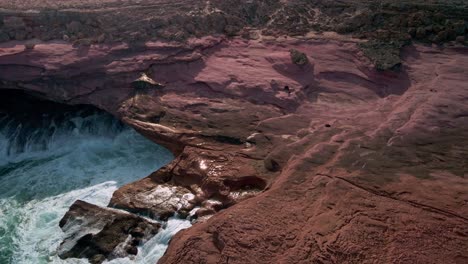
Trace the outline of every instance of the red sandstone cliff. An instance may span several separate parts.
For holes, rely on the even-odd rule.
[[[196,196],[191,202],[204,208],[203,216],[214,214],[211,218],[177,234],[160,263],[466,263],[468,259],[468,146],[468,91],[466,81],[468,70],[468,51],[464,48],[441,49],[416,45],[403,50],[401,72],[377,72],[353,42],[318,39],[295,39],[287,38],[251,40],[206,37],[185,43],[153,42],[137,49],[122,44],[79,47],[60,42],[41,43],[26,51],[22,42],[0,43],[0,88],[25,90],[35,95],[70,104],[92,104],[112,113],[148,137],[172,150],[178,156],[172,163],[145,179],[123,187],[115,193],[110,205],[131,210],[148,210],[156,214],[169,210],[171,206],[159,206],[145,196],[161,186],[178,188],[178,195],[190,193]],[[131,84],[143,72],[165,87],[134,88]],[[291,63],[290,49],[299,50],[307,55],[310,64],[301,66]]]

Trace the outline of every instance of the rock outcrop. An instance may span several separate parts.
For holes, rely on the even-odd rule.
[[[67,236],[60,246],[58,255],[62,258],[87,258],[93,264],[97,264],[101,263],[107,259],[112,259],[135,255],[138,253],[137,247],[157,233],[161,226],[159,223],[150,221],[129,213],[100,207],[78,200],[70,208],[60,222],[60,226]]]

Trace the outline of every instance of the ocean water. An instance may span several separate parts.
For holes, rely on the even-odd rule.
[[[4,113],[0,115],[0,264],[82,263],[88,260],[78,259],[61,260],[57,255],[57,249],[65,235],[57,224],[77,198],[101,206],[107,205],[114,191],[120,186],[144,177],[172,160],[173,156],[168,150],[149,141],[130,128],[126,127],[108,114],[96,111],[83,110],[69,112],[65,114],[42,113],[39,119],[37,114],[33,120],[18,114],[13,116]],[[171,237],[180,230],[190,226],[190,221],[172,218],[165,225],[163,230],[140,248],[137,256],[133,259],[126,258],[113,260],[109,263],[155,263],[163,254]]]

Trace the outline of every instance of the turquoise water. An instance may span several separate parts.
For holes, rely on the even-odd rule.
[[[61,260],[57,255],[57,249],[65,235],[57,224],[73,202],[79,199],[102,206],[107,205],[114,191],[120,186],[144,177],[172,160],[173,156],[168,150],[149,141],[131,129],[126,127],[107,114],[87,111],[88,113],[69,113],[65,118],[46,115],[42,120],[33,126],[23,120],[6,115],[0,116],[0,264],[87,263],[87,261],[75,259]],[[189,221],[172,219],[167,224],[165,230],[145,244],[140,250],[136,259],[119,259],[111,263],[155,263],[164,252],[171,236],[181,229],[190,226]]]

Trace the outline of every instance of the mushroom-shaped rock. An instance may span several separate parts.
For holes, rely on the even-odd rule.
[[[136,89],[158,88],[162,88],[165,86],[162,84],[157,82],[151,78],[149,77],[144,73],[142,73],[140,77],[132,82],[132,86]]]

